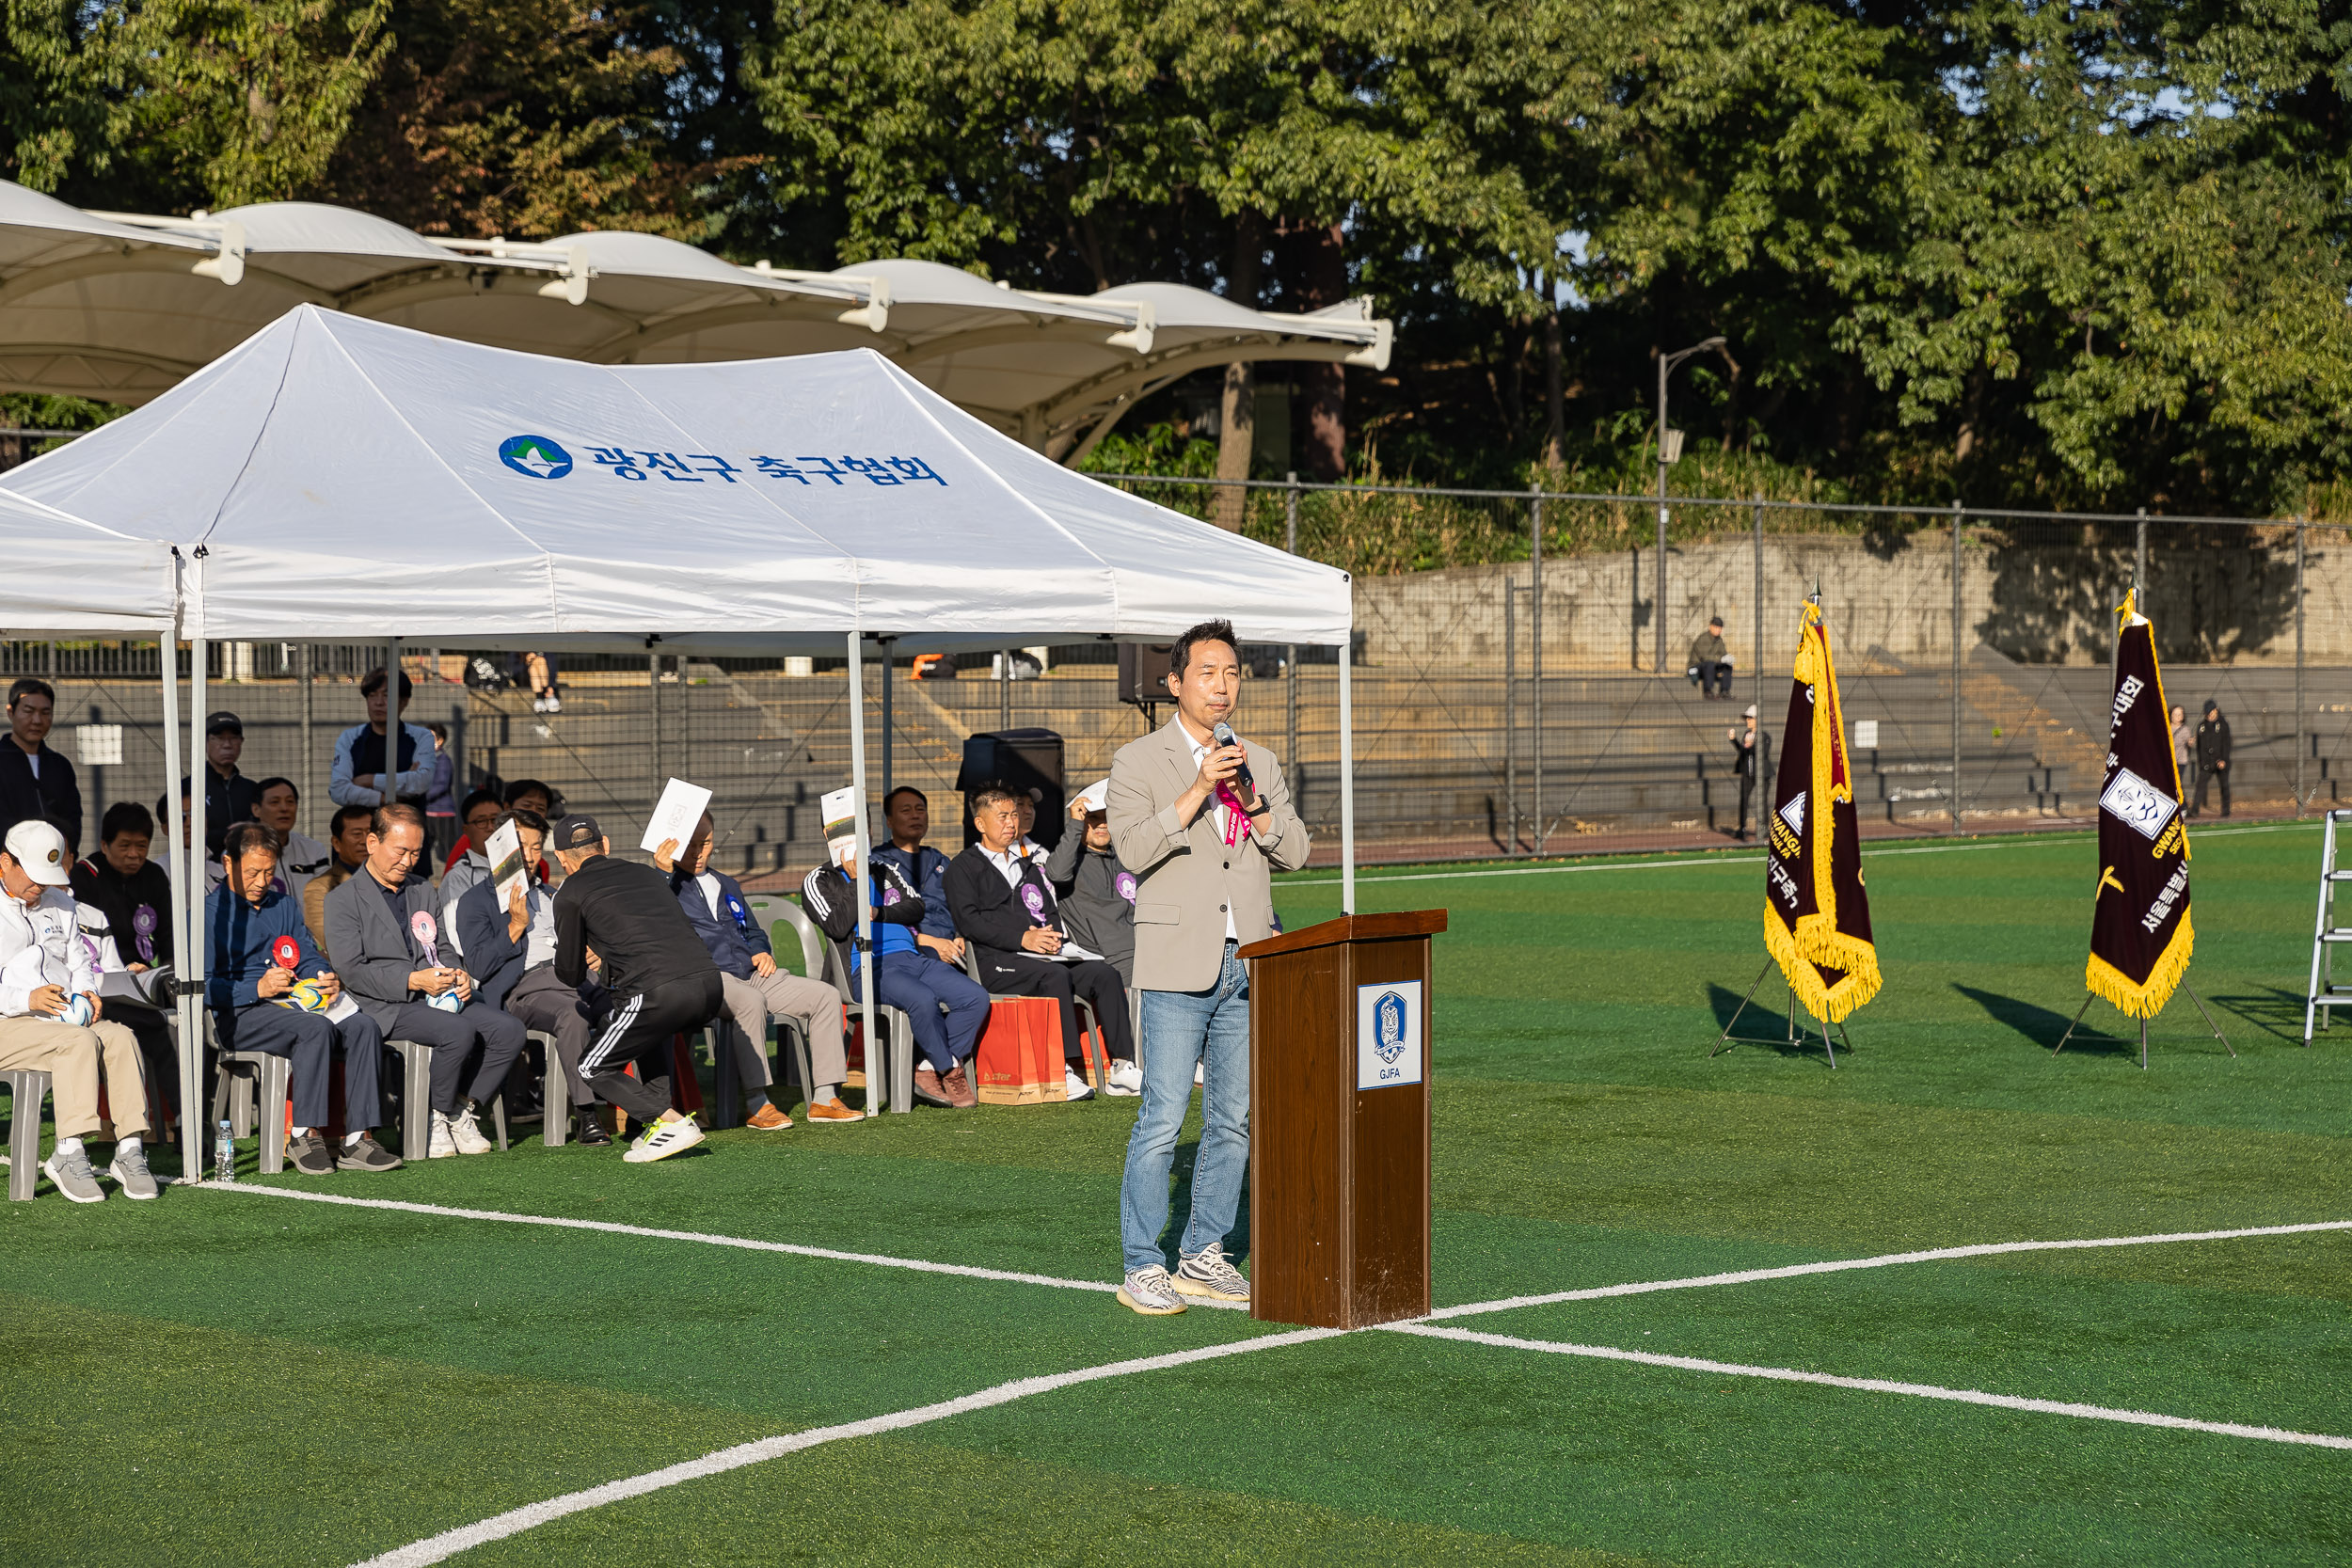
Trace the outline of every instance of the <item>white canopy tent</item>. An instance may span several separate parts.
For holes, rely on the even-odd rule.
[[[1353,911],[1351,599],[1348,575],[1216,529],[1073,473],[981,422],[871,350],[712,365],[601,366],[484,347],[303,306],[143,408],[15,471],[0,499],[0,540],[21,531],[40,574],[16,573],[0,593],[0,624],[16,634],[178,629],[196,645],[189,754],[200,754],[204,644],[209,639],[384,641],[402,636],[538,649],[656,647],[664,652],[847,651],[854,691],[870,655],[1085,640],[1165,641],[1211,613],[1231,617],[1245,639],[1340,647],[1343,904]],[[853,784],[866,787],[863,702],[850,704]],[[192,982],[202,979],[201,943],[181,947]],[[197,1055],[183,1046],[183,1084],[193,1104]],[[184,843],[203,842],[200,795]],[[183,1006],[183,1040],[195,1040],[193,1009]],[[168,715],[176,660],[165,660]]]
[[[89,213],[0,181],[0,389],[85,396],[138,405],[156,397],[301,303],[465,341],[600,363],[707,363],[871,347],[996,429],[1068,461],[1081,457],[1144,392],[1202,367],[1240,360],[1324,360],[1386,368],[1392,329],[1359,299],[1300,316],[1261,312],[1182,285],[1144,282],[1082,297],[1009,289],[938,262],[887,259],[825,273],[736,265],[691,245],[649,234],[596,230],[541,243],[435,239],[365,213],[316,203],[277,202],[183,216]]]

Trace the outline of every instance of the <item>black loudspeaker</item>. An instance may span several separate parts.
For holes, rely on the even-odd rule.
[[[1122,642],[1117,644],[1117,690],[1119,702],[1132,705],[1156,705],[1171,702],[1165,679],[1173,644],[1140,644]]]
[[[972,796],[989,784],[1002,784],[1017,791],[1036,790],[1039,796],[1031,836],[1049,850],[1057,846],[1068,820],[1063,781],[1064,741],[1059,734],[1041,727],[971,736],[966,739],[956,786],[962,794],[962,843],[968,847],[979,837],[972,822]]]

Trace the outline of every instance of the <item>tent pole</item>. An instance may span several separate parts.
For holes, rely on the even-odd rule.
[[[866,1069],[866,1111],[870,1116],[878,1109],[881,1085],[889,1083],[892,1101],[899,1100],[899,1087],[883,1069],[884,1053],[880,1037],[875,993],[876,958],[872,949],[869,858],[871,850],[867,819],[863,636],[854,630],[848,634],[848,689],[853,791],[856,803],[854,836],[857,924],[856,955],[861,981]]]
[[[402,641],[396,636],[387,640],[386,693],[387,718],[384,740],[384,765],[376,780],[380,806],[397,802],[399,741],[405,733],[405,704],[400,698]],[[430,876],[430,865],[426,863],[426,874]]]
[[[159,643],[166,768],[165,811],[166,863],[173,890],[169,911],[176,974],[184,970],[192,935],[183,823],[167,779],[181,772],[177,652],[184,593],[183,581],[183,559],[176,548],[172,552],[174,613]],[[202,1048],[197,999],[192,990],[175,988],[174,1012],[178,1028],[181,1123],[182,1181],[194,1182],[201,1180],[201,1156],[207,1118],[199,1108]]]
[[[894,752],[893,679],[892,637],[880,640],[882,655],[882,783],[885,801],[894,785]]]
[[[190,626],[191,666],[189,718],[188,827],[185,839],[187,874],[183,900],[188,910],[189,947],[178,951],[178,974],[199,998],[203,994],[206,969],[202,912],[207,886],[205,814],[208,781],[193,778],[195,770],[210,768],[204,748],[206,654],[202,587],[204,548],[199,546],[189,570],[190,598],[194,611]],[[191,1091],[187,1081],[200,1076],[183,1069],[183,1137],[190,1127],[203,1129],[207,1118],[199,1083]],[[200,1062],[201,1044],[200,1021],[191,1020],[198,1027],[183,1036]],[[199,1132],[195,1144],[197,1164],[183,1167],[199,1169],[203,1145]]]
[[[1343,913],[1356,913],[1355,792],[1353,772],[1352,719],[1352,634],[1340,649],[1339,674],[1340,770],[1343,872]]]

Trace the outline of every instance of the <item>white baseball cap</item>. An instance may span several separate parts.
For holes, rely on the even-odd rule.
[[[1750,718],[1756,718],[1757,714],[1756,706],[1752,704],[1745,707],[1743,717]]]
[[[70,884],[70,860],[61,832],[55,826],[40,819],[25,819],[9,830],[2,846],[35,882],[44,886],[62,887]]]

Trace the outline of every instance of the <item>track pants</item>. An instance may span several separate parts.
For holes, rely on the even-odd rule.
[[[352,1132],[373,1129],[381,1120],[380,1077],[384,1037],[379,1025],[364,1012],[357,1012],[338,1024],[325,1014],[295,1010],[266,1002],[215,1014],[222,1047],[239,1052],[260,1052],[286,1058],[290,1064],[294,1121],[299,1126],[324,1130],[330,1122],[331,1056],[339,1046],[345,1055],[345,1131]]]
[[[584,1078],[599,1098],[621,1108],[642,1123],[656,1120],[671,1109],[669,1080],[671,1037],[684,1031],[698,1028],[719,1014],[724,1002],[719,974],[713,969],[628,995],[614,994],[611,1016],[580,1062]],[[640,1075],[632,1080],[625,1070],[628,1063],[637,1062]]]
[[[983,952],[978,958],[984,984],[992,994],[1012,996],[1052,996],[1058,1002],[1064,1037],[1066,1061],[1076,1063],[1083,1059],[1080,1029],[1073,996],[1084,996],[1093,1006],[1110,1057],[1133,1061],[1135,1053],[1129,1027],[1129,1008],[1125,988],[1117,969],[1105,961],[1087,960],[1069,962],[1028,955]]]

